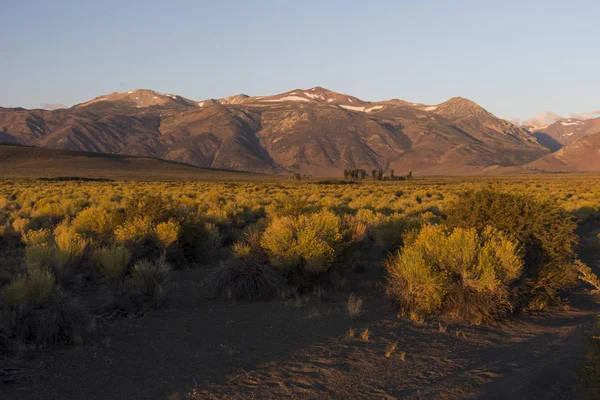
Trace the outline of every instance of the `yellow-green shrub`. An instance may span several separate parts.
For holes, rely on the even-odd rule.
[[[512,309],[513,303],[510,293],[511,285],[521,276],[523,265],[516,243],[500,232],[492,228],[486,228],[480,236],[475,229],[456,228],[450,231],[440,226],[424,226],[414,241],[388,260],[386,267],[388,274],[388,294],[405,312],[419,316],[442,313],[450,316],[475,322],[489,321],[502,315]]]
[[[35,268],[30,270],[24,275],[16,279],[4,289],[4,299],[6,303],[13,306],[17,306],[22,303],[29,300],[44,300],[50,296],[55,283],[55,277],[49,269],[45,268]]]
[[[104,277],[111,279],[117,279],[123,275],[131,259],[131,252],[124,247],[116,246],[111,247],[104,247],[99,249],[94,252],[94,257],[97,263],[99,270]]]
[[[106,209],[99,206],[90,206],[82,211],[73,219],[72,224],[76,231],[87,236],[93,236],[101,240],[107,240],[113,233],[112,219],[109,213]]]
[[[131,245],[138,243],[148,238],[152,231],[152,220],[148,217],[137,217],[132,220],[130,220],[117,228],[114,233],[116,239],[120,244]]]
[[[44,245],[48,245],[52,244],[54,239],[53,234],[50,229],[42,229],[38,230],[30,230],[22,235],[22,240],[26,245],[31,246]]]
[[[178,240],[181,232],[181,227],[176,221],[170,220],[169,221],[160,223],[156,225],[154,229],[154,233],[156,240],[158,244],[161,249],[165,250]]]
[[[28,270],[32,270],[42,268],[48,268],[53,265],[54,261],[55,247],[48,245],[35,245],[31,246],[27,246],[25,250],[25,256],[24,261],[25,265]]]
[[[321,273],[327,271],[335,259],[336,253],[340,249],[342,240],[341,222],[339,217],[328,210],[313,214],[304,214],[297,217],[285,216],[274,219],[264,232],[261,244],[267,253],[272,264],[280,270],[289,271],[297,268],[310,273]]]

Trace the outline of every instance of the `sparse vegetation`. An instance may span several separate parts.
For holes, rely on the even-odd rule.
[[[2,343],[33,342],[46,346],[78,341],[83,335],[85,310],[76,299],[82,286],[111,292],[116,304],[101,312],[135,312],[145,307],[159,307],[167,300],[173,270],[198,267],[208,263],[218,263],[205,282],[213,297],[242,301],[271,300],[283,296],[284,303],[294,308],[308,305],[308,298],[329,301],[348,287],[346,272],[377,274],[383,264],[389,275],[388,294],[414,322],[423,322],[427,315],[442,315],[478,323],[496,320],[512,310],[523,307],[540,308],[559,297],[562,289],[572,287],[578,279],[597,285],[595,272],[575,259],[577,217],[580,223],[598,220],[600,191],[594,177],[496,178],[492,181],[433,179],[371,183],[360,170],[347,172],[354,185],[325,184],[308,180],[282,183],[173,183],[69,180],[26,181],[4,181],[0,189],[0,255],[7,255],[1,263],[2,315],[23,316],[12,320],[16,325],[1,324]],[[38,318],[32,311],[16,315],[18,308],[71,311],[75,319],[63,318],[62,322],[76,326],[70,339],[43,339],[14,333],[20,323]],[[363,312],[361,297],[350,295],[344,312],[353,320]],[[351,285],[361,291],[370,291],[379,286],[375,280],[360,280]],[[490,182],[495,190],[479,191]]]

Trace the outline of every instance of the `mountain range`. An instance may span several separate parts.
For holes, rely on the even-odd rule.
[[[437,105],[418,104],[396,99],[372,102],[318,87],[298,89],[275,95],[253,97],[241,94],[225,98],[196,101],[181,96],[142,89],[102,96],[66,109],[47,110],[0,107],[0,142],[67,150],[150,157],[190,164],[197,167],[281,174],[296,172],[318,176],[339,176],[344,169],[353,168],[393,170],[398,174],[404,173],[448,175],[481,173],[514,169],[549,171],[600,170],[597,163],[581,163],[581,149],[600,148],[593,135],[600,132],[600,119],[586,121],[565,119],[543,128],[521,127],[499,118],[468,99],[456,97]]]

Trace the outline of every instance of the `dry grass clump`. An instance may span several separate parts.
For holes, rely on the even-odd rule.
[[[459,228],[449,231],[439,226],[426,226],[421,231],[414,242],[388,260],[386,267],[389,274],[387,292],[403,311],[418,318],[431,314],[443,314],[477,323],[493,320],[512,310],[511,286],[521,275],[523,264],[517,250],[517,245],[505,235],[492,228],[486,228],[481,236],[473,229],[465,229]]]
[[[370,337],[370,332],[369,328],[366,328],[360,332],[360,338],[365,341],[368,341]]]
[[[385,354],[386,358],[390,358],[397,348],[398,344],[397,342],[393,342],[388,345],[386,349],[386,353]]]
[[[363,312],[362,307],[363,303],[363,299],[354,295],[355,294],[351,294],[348,298],[348,300],[346,306],[346,311],[349,317],[354,320],[355,319]]]
[[[219,297],[231,300],[260,301],[276,299],[282,291],[285,283],[284,278],[275,270],[269,266],[248,260],[239,259],[227,262],[223,262],[211,273],[207,279],[207,285],[213,297]]]

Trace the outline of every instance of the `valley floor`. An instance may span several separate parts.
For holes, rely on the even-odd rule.
[[[93,344],[46,353],[14,366],[32,371],[25,377],[12,384],[0,386],[0,397],[4,399],[101,399],[309,398],[322,399],[347,398],[445,398],[578,399],[574,386],[578,364],[583,358],[583,332],[593,323],[600,299],[575,294],[572,309],[522,316],[494,328],[451,325],[442,333],[437,322],[427,322],[419,325],[397,318],[378,295],[367,295],[364,314],[353,322],[348,319],[343,301],[320,302],[316,298],[290,302],[235,304],[203,300],[189,283],[180,286],[179,295],[168,310],[148,313],[138,318],[121,320],[101,326]],[[371,331],[368,341],[361,339],[358,334],[367,327]],[[384,353],[395,342],[397,347],[388,359]],[[357,331],[354,338],[347,337],[351,326]]]

